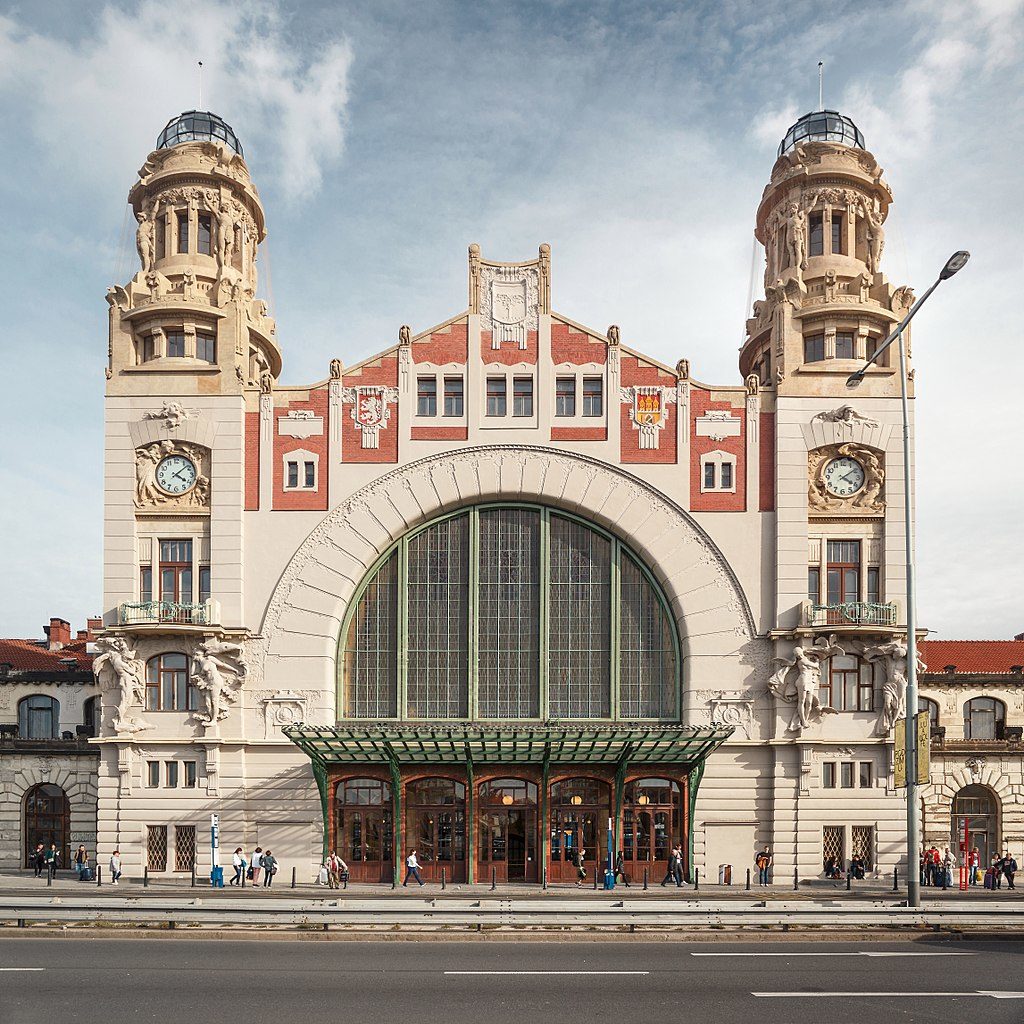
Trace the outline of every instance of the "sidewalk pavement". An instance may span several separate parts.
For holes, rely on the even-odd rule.
[[[421,888],[412,882],[408,888],[388,884],[350,883],[345,892],[352,896],[400,899],[414,894],[436,898],[542,899],[547,898],[588,900],[621,899],[627,894],[631,899],[786,900],[862,900],[895,902],[906,899],[905,885],[894,893],[891,878],[853,881],[848,892],[845,883],[818,879],[801,882],[797,890],[792,882],[761,887],[752,881],[750,890],[746,890],[744,881],[728,886],[701,882],[697,890],[692,883],[679,887],[654,883],[646,891],[636,882],[625,888],[620,882],[613,892],[556,882],[543,889],[539,884],[503,883],[492,889],[490,883],[449,883],[443,890],[439,882],[428,882]],[[146,887],[141,879],[123,877],[117,886],[102,878],[102,884],[77,881],[73,871],[60,871],[49,888],[45,877],[35,878],[31,870],[0,870],[0,896],[19,896],[28,893],[60,895],[176,897],[203,892],[207,897],[240,893],[240,887],[225,885],[223,889],[210,889],[208,873],[197,874],[194,890],[188,874],[151,877]],[[292,889],[290,869],[284,865],[271,887],[246,885],[245,892],[267,898],[332,898],[336,892],[323,885],[299,882]],[[1024,887],[990,891],[976,885],[963,892],[954,887],[946,890],[922,886],[921,893],[924,902],[965,900],[976,901],[1024,900]]]

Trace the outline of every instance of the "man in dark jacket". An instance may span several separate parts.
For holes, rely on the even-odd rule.
[[[1010,855],[1009,851],[1005,851],[999,865],[1010,889],[1014,889],[1014,875],[1018,868],[1016,860]]]
[[[676,880],[678,859],[677,854],[677,847],[673,846],[667,863],[667,869],[666,874],[661,884],[663,888],[668,883]]]

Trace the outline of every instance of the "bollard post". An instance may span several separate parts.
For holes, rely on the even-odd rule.
[[[547,890],[548,886],[548,869],[546,865],[542,871],[542,890]]]
[[[343,889],[347,891],[349,876],[349,872],[346,871],[344,875],[343,882]]]
[[[243,869],[241,876],[241,888],[245,888],[248,869],[248,864]]]
[[[598,864],[599,862],[595,860],[595,867],[593,881],[593,889],[596,891],[598,888]]]
[[[291,884],[291,888],[294,889],[296,888],[296,868],[297,867],[293,866],[292,871]]]
[[[446,889],[446,872],[444,867],[442,865],[441,874],[441,888],[442,890]]]
[[[143,883],[144,887],[148,887],[149,883],[148,872],[148,864],[144,868],[144,874]]]
[[[848,872],[846,882],[846,890],[851,892],[852,884],[852,872]]]
[[[493,892],[496,888],[496,869],[492,867],[491,889]]]
[[[746,891],[751,891],[751,869],[748,867],[746,870],[746,883],[745,887]]]
[[[643,891],[648,891],[649,878],[648,869],[645,865],[643,876]]]
[[[893,886],[893,892],[899,892],[898,879],[898,868],[894,868],[893,877],[894,875]]]
[[[47,887],[52,886],[53,876],[53,871],[52,864],[47,864]]]
[[[794,866],[794,891],[799,890],[799,877],[798,868]]]
[[[194,859],[191,865],[191,873],[190,884],[191,888],[195,888],[196,884],[196,867]]]
[[[694,873],[694,890],[697,891],[699,890],[699,868],[695,868]]]
[[[942,887],[943,891],[947,890],[947,881],[948,877],[944,864],[942,867]]]
[[[101,886],[101,875],[102,871],[101,867],[99,863],[97,863],[96,868],[96,883],[97,887]]]

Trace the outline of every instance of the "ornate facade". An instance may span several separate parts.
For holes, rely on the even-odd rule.
[[[748,321],[738,383],[711,386],[693,376],[689,357],[669,367],[628,347],[628,329],[593,330],[556,312],[551,248],[524,262],[498,262],[469,246],[467,304],[443,323],[421,330],[396,325],[397,341],[349,368],[333,358],[322,381],[286,386],[275,324],[256,289],[264,213],[235,134],[214,115],[190,112],[171,122],[128,195],[138,220],[139,273],[111,291],[106,403],[105,629],[96,666],[103,697],[99,799],[100,855],[119,845],[128,870],[181,870],[197,825],[219,812],[225,845],[261,846],[311,874],[325,846],[336,846],[360,878],[385,880],[410,847],[450,878],[567,878],[579,848],[593,869],[608,817],[631,870],[658,869],[674,841],[684,846],[688,870],[750,865],[756,846],[773,844],[777,873],[817,876],[825,856],[860,853],[879,871],[900,860],[906,809],[892,777],[892,724],[904,711],[906,664],[902,537],[904,506],[897,368],[874,366],[852,403],[843,384],[913,301],[880,270],[890,189],[852,124],[830,111],[806,116],[781,148],[757,213],[755,233],[766,249],[765,292]],[[192,765],[194,786],[168,785],[165,764]]]

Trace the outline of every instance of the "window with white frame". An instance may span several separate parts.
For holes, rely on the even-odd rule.
[[[574,417],[576,413],[576,378],[572,376],[560,376],[556,378],[555,395],[555,417]]]
[[[435,376],[420,376],[417,380],[417,417],[435,417],[437,413],[437,382]]]
[[[724,451],[718,450],[701,455],[701,492],[723,492],[734,493],[736,489],[736,456]]]
[[[318,470],[319,456],[314,453],[302,450],[286,453],[283,457],[284,491],[315,491],[318,486]]]

